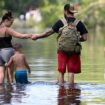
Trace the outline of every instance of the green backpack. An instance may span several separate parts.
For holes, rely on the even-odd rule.
[[[69,24],[67,23],[66,19],[61,19],[62,23],[63,21],[64,27],[60,29],[59,29],[58,44],[58,50],[66,52],[77,52],[77,53],[81,51],[81,45],[79,41],[80,39],[80,33],[78,32],[76,27],[79,21],[79,20],[76,19],[75,21]]]

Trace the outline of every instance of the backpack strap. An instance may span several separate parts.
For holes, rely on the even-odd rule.
[[[65,18],[61,18],[63,19],[60,19],[64,25],[64,26],[59,29],[59,31],[61,31],[66,27],[68,26],[67,20]]]
[[[67,20],[64,18],[61,19],[61,20],[64,25],[64,27],[68,25]],[[77,25],[78,24],[80,20],[76,19],[75,19],[73,23],[76,27]]]
[[[73,23],[75,26],[75,28],[78,24],[80,20],[76,19],[75,19]],[[79,39],[80,37],[81,36],[77,36],[78,40],[77,43],[81,44],[80,43]],[[79,34],[78,33],[78,35],[79,35]]]
[[[64,18],[61,19],[61,20],[64,25],[64,27],[68,25],[67,20]]]
[[[64,26],[59,29],[59,34],[57,38],[57,41],[58,39],[61,35],[63,29],[68,26],[67,20],[65,18],[61,18],[63,19],[60,19],[64,25]],[[76,18],[73,23],[76,27],[79,22],[78,18],[77,20]]]
[[[64,26],[59,29],[59,31],[57,39],[58,40],[61,35],[62,31],[65,27],[67,27],[68,24],[65,18],[61,18],[63,19],[60,19],[64,25]]]
[[[80,20],[76,19],[75,19],[73,23],[76,27],[77,25],[78,24]]]

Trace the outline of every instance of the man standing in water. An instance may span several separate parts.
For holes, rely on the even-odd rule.
[[[74,84],[74,74],[80,73],[81,71],[81,63],[80,59],[81,47],[79,42],[83,42],[87,40],[87,34],[88,32],[85,26],[82,22],[77,20],[74,16],[74,12],[75,14],[76,12],[74,8],[74,5],[69,4],[65,4],[67,5],[64,5],[64,19],[61,19],[56,22],[50,30],[41,34],[36,34],[32,36],[32,39],[35,40],[40,38],[44,38],[49,36],[53,34],[53,33],[57,33],[61,32],[60,33],[58,40],[58,74],[59,72],[58,76],[58,80],[59,84],[65,83],[64,82],[64,75],[66,71],[66,67],[67,65],[68,73],[68,81],[70,84]],[[75,44],[77,45],[78,44],[77,48],[77,50],[79,46],[79,50],[78,51],[74,50],[69,50],[71,49],[75,49],[73,44],[74,44],[76,40],[73,40],[73,38],[74,39],[77,38],[78,40],[79,41]],[[78,31],[80,36],[78,37],[75,35],[74,35],[71,34],[72,28],[77,34],[76,30]],[[66,42],[65,46],[63,47],[62,47],[65,42]],[[70,36],[69,36],[70,34],[72,35]],[[73,41],[71,41],[71,38],[72,40]],[[72,44],[73,46],[70,45]],[[72,43],[70,42],[72,42],[74,42]],[[69,25],[70,24],[72,25]],[[67,37],[68,36],[70,37]]]

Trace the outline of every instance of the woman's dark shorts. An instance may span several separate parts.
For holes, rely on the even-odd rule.
[[[0,66],[4,66],[4,64],[8,62],[10,58],[14,53],[14,49],[12,48],[4,48],[0,49]]]

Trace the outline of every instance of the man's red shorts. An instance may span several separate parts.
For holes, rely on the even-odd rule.
[[[68,71],[68,72],[73,73],[80,73],[81,71],[81,66],[80,55],[78,54],[79,55],[76,54],[70,55],[66,53],[58,51],[58,71],[64,73],[66,72],[66,66]]]

